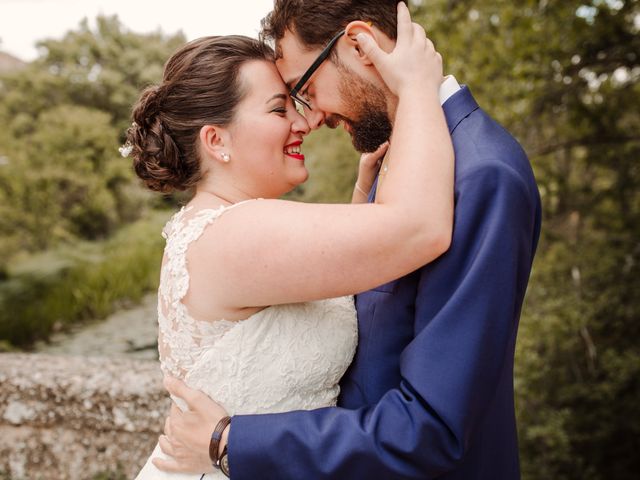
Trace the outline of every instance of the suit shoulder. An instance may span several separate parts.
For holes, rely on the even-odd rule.
[[[517,168],[510,164],[499,159],[485,158],[481,162],[477,162],[472,168],[467,169],[461,177],[456,182],[456,199],[465,203],[478,201],[483,198],[483,202],[498,194],[502,202],[509,201],[516,203],[526,202],[522,205],[528,205],[527,210],[538,211],[540,207],[540,198],[538,189],[532,174]]]
[[[517,140],[501,125],[479,108],[459,125],[454,135],[453,140],[456,156],[456,181],[464,181],[471,177],[478,177],[482,172],[505,173],[499,176],[507,181],[511,174],[525,184],[529,190],[536,186],[532,168],[526,153]]]
[[[529,165],[527,154],[515,137],[500,124],[480,108],[475,111],[458,126],[452,138],[455,146],[461,149],[461,153],[473,151],[474,157],[466,159],[471,164],[473,159],[477,161],[488,160],[503,160],[511,163],[515,160],[523,164]]]

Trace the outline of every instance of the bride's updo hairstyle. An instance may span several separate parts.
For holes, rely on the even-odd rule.
[[[257,40],[241,36],[217,36],[200,38],[186,44],[169,59],[164,68],[163,80],[160,84],[146,88],[133,108],[132,125],[127,132],[127,141],[125,146],[133,160],[135,172],[151,190],[167,193],[192,188],[202,177],[201,160],[197,145],[200,129],[206,125],[227,126],[232,123],[238,105],[246,93],[246,88],[240,80],[240,69],[244,63],[254,60],[273,61],[273,50]]]

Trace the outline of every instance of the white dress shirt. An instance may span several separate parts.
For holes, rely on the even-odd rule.
[[[439,96],[441,105],[443,105],[450,97],[461,89],[461,88],[455,77],[452,75],[447,75],[444,79],[440,87],[439,92]]]

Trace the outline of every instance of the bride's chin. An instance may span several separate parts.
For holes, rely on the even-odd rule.
[[[299,186],[303,184],[308,180],[309,176],[308,170],[304,172],[306,173],[293,181],[289,182],[288,189],[284,192],[283,192],[281,196],[291,192],[292,191]]]
[[[309,176],[309,173],[307,169],[305,167],[304,172],[303,176],[302,174],[300,181],[297,182],[296,187],[304,183],[308,180]]]
[[[295,169],[290,170],[288,175],[289,179],[289,183],[295,186],[297,186],[304,183],[308,180],[309,176],[309,172],[306,166],[302,163],[295,166]]]

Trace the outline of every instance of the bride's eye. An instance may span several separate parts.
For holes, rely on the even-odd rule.
[[[279,107],[274,109],[273,108],[272,113],[274,113],[283,114],[283,115],[287,113],[287,109],[284,107]]]

